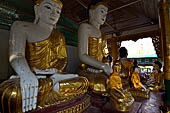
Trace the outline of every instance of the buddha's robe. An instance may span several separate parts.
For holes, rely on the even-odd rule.
[[[133,69],[134,66],[132,61],[127,60],[123,62],[119,62],[119,65],[121,65],[120,68],[120,72],[118,72],[122,74],[122,78],[123,78],[125,82],[126,80],[129,81],[130,85],[132,85],[131,88],[132,86],[137,89],[140,88],[141,88],[142,82],[141,84],[139,73],[138,72],[134,72]],[[127,79],[124,79],[125,78]]]
[[[107,88],[106,84],[107,78],[104,72],[103,71],[103,70],[96,69],[96,68],[86,64],[82,62],[79,67],[78,72],[79,75],[88,78],[90,84],[90,88],[93,92],[98,93],[104,94],[106,91],[106,86]],[[106,54],[107,45],[107,41],[105,35],[102,33],[101,37],[98,38],[94,37],[89,37],[88,40],[88,55],[93,58],[101,62],[103,62],[104,55]]]
[[[119,73],[121,73],[123,83],[122,81],[122,83],[124,87],[127,87],[128,85],[129,84],[131,88],[129,90],[131,93],[133,97],[140,97],[149,98],[150,93],[149,90],[145,91],[146,90],[142,88],[144,87],[140,80],[140,76],[139,76],[138,72],[134,72],[133,69],[134,66],[132,61],[128,60],[125,61],[121,62],[120,63],[120,69]]]
[[[128,61],[120,62],[121,67],[121,71],[123,75],[123,77],[127,78],[126,77],[129,79],[133,71],[133,66],[134,66],[132,61],[126,60]]]
[[[131,80],[132,82],[134,87],[136,88],[140,88],[142,85],[141,80],[140,82],[140,77],[138,73],[139,72],[134,72],[132,75]]]
[[[130,85],[132,85],[132,83],[130,79],[133,72],[133,66],[134,66],[132,61],[127,60],[123,61],[120,61],[118,59],[114,65],[114,71],[118,72],[121,78],[122,83],[123,87],[127,87],[126,88]]]

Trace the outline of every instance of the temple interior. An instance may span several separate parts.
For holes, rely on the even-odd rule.
[[[68,87],[63,85],[65,81],[69,83],[69,88],[73,86],[79,85],[81,81],[87,81],[80,84],[85,85],[75,91],[74,86],[74,95],[66,98],[63,97],[65,100],[46,107],[26,111],[26,113],[170,113],[170,36],[170,0],[104,0],[101,2],[107,4],[108,9],[106,19],[104,23],[99,30],[100,32],[105,34],[107,46],[107,55],[102,57],[106,58],[101,61],[110,66],[111,71],[107,76],[105,70],[88,64],[89,62],[79,58],[79,48],[83,45],[80,38],[80,25],[83,23],[88,23],[90,16],[88,15],[89,5],[92,0],[44,0],[45,1],[58,3],[61,8],[59,1],[63,4],[60,17],[55,27],[58,31],[62,33],[65,38],[66,50],[67,57],[66,66],[63,71],[68,74],[77,74],[83,76],[81,79],[75,78],[70,82],[67,80],[63,80],[60,85],[62,87]],[[8,95],[12,95],[12,93],[7,91],[3,87],[11,89],[3,84],[14,82],[8,81],[12,75],[17,75],[18,73],[15,68],[11,64],[9,51],[11,46],[9,42],[11,36],[11,27],[15,21],[24,21],[33,23],[35,18],[35,13],[34,6],[37,0],[0,0],[0,97],[1,101],[0,113],[23,113],[19,110],[13,111],[14,107],[10,105],[10,107],[4,107],[9,100],[2,99],[5,97],[4,91]],[[105,74],[107,79],[104,84],[107,84],[107,87],[103,86],[98,88],[102,78],[91,78],[83,74],[93,76],[92,71],[96,77],[100,72]],[[121,48],[125,49],[127,56],[123,57],[122,58],[123,63],[121,62]],[[105,93],[100,94],[92,91],[99,89]],[[43,97],[48,97],[54,94],[48,93]],[[17,105],[16,109],[20,109],[21,104],[16,103]],[[92,51],[86,48],[88,55]],[[97,81],[95,87],[95,83],[91,82],[92,79]],[[66,94],[60,93],[62,94],[56,94],[61,97]],[[43,82],[39,81],[39,86],[43,85]],[[64,65],[65,61],[61,61],[61,65]],[[95,42],[94,40],[88,39],[88,41]],[[90,84],[93,84],[93,88],[92,90]],[[88,47],[93,47],[89,43]],[[126,57],[126,61],[124,62],[124,57]],[[50,87],[45,86],[46,89]],[[44,84],[48,82],[46,80]],[[38,100],[39,98],[39,92],[38,94]],[[7,112],[6,109],[10,110]],[[88,79],[89,85],[87,82]]]

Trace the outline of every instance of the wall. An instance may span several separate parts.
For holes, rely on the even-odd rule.
[[[66,69],[67,72],[70,73],[76,73],[78,66],[80,61],[79,60],[77,51],[77,47],[73,46],[67,46],[67,50],[68,62]]]
[[[9,31],[8,30],[4,30],[0,29],[0,81],[4,79],[7,79],[8,73],[8,68],[9,70],[8,66],[9,62],[8,64],[8,45],[9,35]]]

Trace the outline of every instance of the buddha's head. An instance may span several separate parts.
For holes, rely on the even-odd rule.
[[[108,9],[106,4],[100,0],[92,0],[88,7],[89,15],[89,22],[92,23],[92,22],[96,22],[101,25],[103,25],[106,19],[106,17]]]
[[[35,7],[34,5],[35,15],[35,21],[34,23],[42,22],[47,24],[54,25],[57,23],[60,16],[61,11],[62,7],[63,6],[61,1],[59,0],[37,0],[36,3]]]

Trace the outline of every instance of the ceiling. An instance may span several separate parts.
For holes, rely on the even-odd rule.
[[[102,26],[102,30],[107,34],[111,34],[115,33],[118,35],[125,31],[135,29],[152,25],[157,24],[158,24],[158,18],[157,3],[156,1],[158,0],[106,0],[105,2],[108,4],[109,8],[106,21],[104,25]],[[89,0],[63,0],[64,7],[62,11],[63,15],[64,15],[74,21],[79,24],[84,22],[88,22],[87,9],[88,3],[91,1]]]
[[[158,15],[157,4],[157,0],[105,0],[105,1],[108,5],[109,10],[107,16],[107,18],[105,24],[101,27],[103,31],[107,34],[115,34],[119,36],[120,35],[124,32],[127,31],[140,28],[154,25],[158,25]],[[88,22],[87,9],[88,3],[89,5],[90,0],[62,0],[63,4],[62,15],[70,19],[78,24],[78,25],[84,22]],[[35,0],[3,0],[8,2],[8,5],[16,9],[18,10],[16,11],[22,12],[28,15],[34,15],[33,7],[34,5]]]

